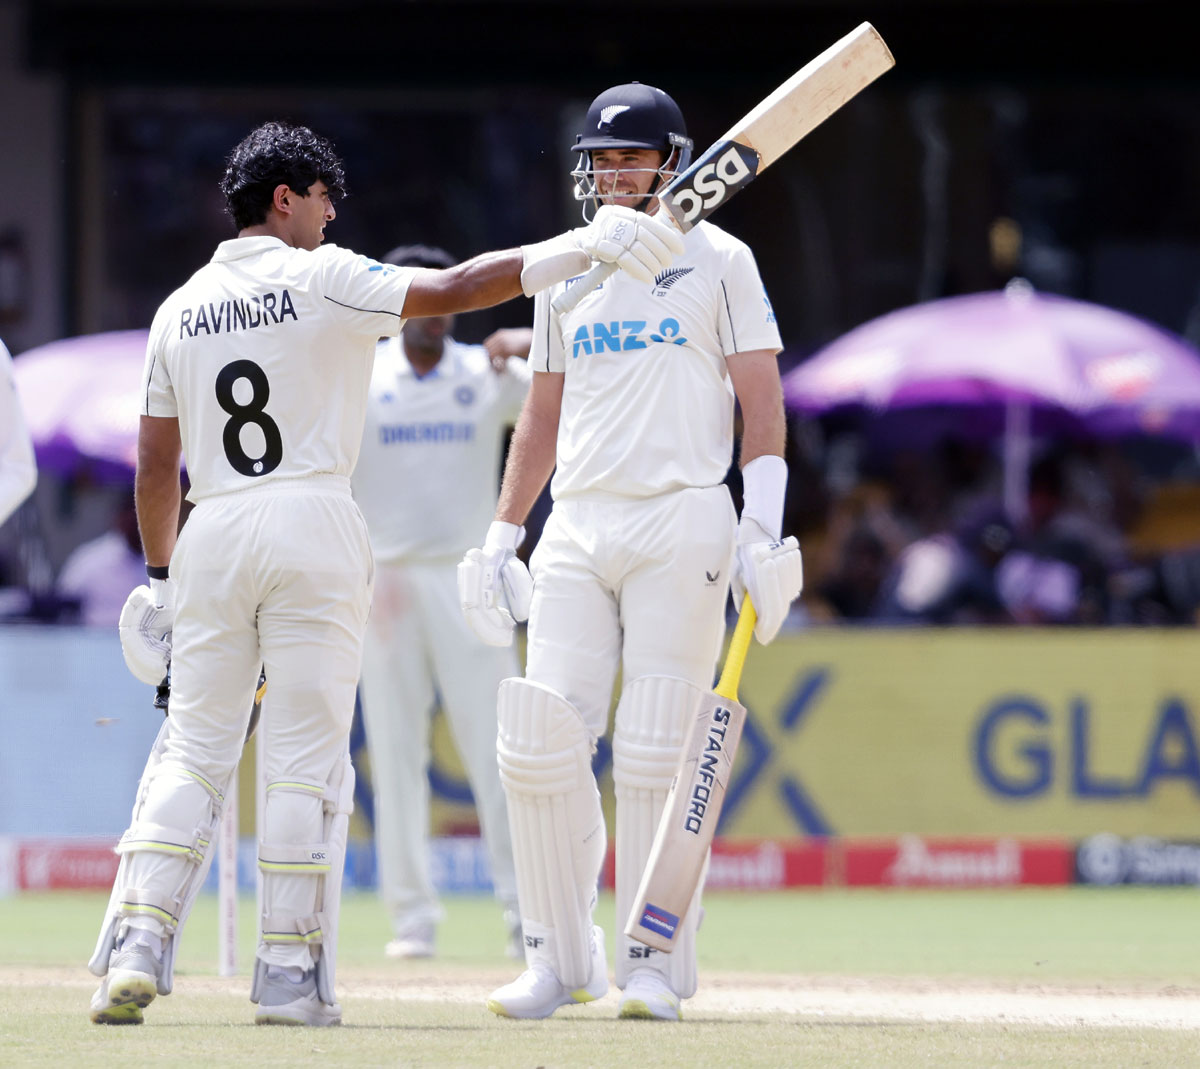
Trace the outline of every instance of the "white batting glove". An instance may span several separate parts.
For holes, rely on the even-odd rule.
[[[160,683],[166,674],[171,655],[172,635],[175,610],[175,588],[172,580],[150,579],[150,586],[140,585],[132,591],[123,607],[119,620],[119,634],[124,659],[131,673],[142,682],[153,685]]]
[[[614,264],[639,281],[649,283],[684,251],[683,239],[677,228],[630,208],[616,205],[603,205],[591,223],[539,243],[522,246],[523,264],[520,280],[524,294],[530,296],[557,283],[586,272],[595,260]]]
[[[513,524],[496,521],[490,525],[483,548],[470,549],[458,565],[457,578],[461,606],[468,625],[476,636],[487,645],[502,647],[511,645],[515,623],[528,618],[534,583],[527,568],[515,553],[524,537],[524,528]]]
[[[731,590],[736,608],[740,610],[743,597],[748,593],[757,614],[755,637],[764,646],[773,640],[787,615],[791,603],[803,589],[803,564],[797,538],[774,539],[754,519],[743,516],[738,528],[738,542],[731,578]]]
[[[594,260],[615,264],[636,280],[647,284],[669,266],[673,259],[685,251],[682,236],[677,228],[631,208],[615,205],[602,205],[591,224],[577,231],[581,247]]]

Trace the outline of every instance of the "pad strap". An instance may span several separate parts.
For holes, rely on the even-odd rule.
[[[317,875],[328,873],[331,867],[328,855],[328,843],[302,844],[268,844],[264,843],[259,846],[258,859],[258,866],[261,871],[300,875],[306,874]]]
[[[199,831],[188,834],[179,829],[148,822],[138,822],[125,832],[115,849],[116,854],[123,854],[143,851],[163,853],[186,857],[197,864],[203,861],[210,845],[209,839]]]
[[[162,923],[168,934],[174,932],[178,926],[181,904],[177,898],[164,896],[152,890],[143,888],[129,888],[124,890],[117,908],[120,914],[125,917],[140,916],[149,916]]]
[[[270,915],[264,916],[262,924],[262,938],[265,943],[287,944],[292,945],[303,943],[310,946],[323,943],[326,924],[325,913],[319,912],[300,917]]]

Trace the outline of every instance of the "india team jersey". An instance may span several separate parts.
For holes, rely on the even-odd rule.
[[[293,248],[275,237],[248,237],[221,242],[211,260],[160,306],[150,332],[144,376],[142,414],[178,418],[193,500],[243,489],[271,480],[329,473],[349,476],[357,460],[376,341],[398,332],[412,269],[385,265],[330,244],[311,251]]]
[[[705,221],[685,235],[685,252],[648,286],[619,271],[562,318],[550,308],[559,286],[536,296],[534,340],[530,363],[534,371],[564,372],[565,380],[557,443],[557,465],[551,486],[555,500],[571,497],[648,497],[686,487],[713,486],[723,481],[732,459],[734,396],[724,359],[732,354],[762,349],[778,352],[782,345],[774,315],[749,246]]]
[[[517,421],[532,373],[524,360],[510,357],[503,373],[494,372],[485,349],[446,339],[443,357],[433,370],[419,377],[403,353],[402,338],[387,338],[379,344],[370,390],[362,447],[352,481],[353,494],[366,520],[375,557],[381,561],[445,558],[459,559],[485,532],[494,513],[506,427]]]

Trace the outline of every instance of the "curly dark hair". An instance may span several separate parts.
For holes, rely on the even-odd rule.
[[[281,122],[268,122],[258,127],[232,150],[219,188],[226,198],[227,209],[239,231],[265,222],[277,186],[284,184],[305,197],[313,183],[321,181],[327,186],[331,200],[340,200],[345,194],[343,165],[330,142],[305,127]]]

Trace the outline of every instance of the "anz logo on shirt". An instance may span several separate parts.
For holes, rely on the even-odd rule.
[[[767,294],[764,285],[763,294],[763,300],[766,307],[766,323],[771,324],[776,323],[776,317],[770,300]]]
[[[572,358],[577,358],[581,355],[592,355],[607,351],[620,352],[647,348],[648,343],[686,344],[687,340],[680,332],[681,328],[677,320],[669,317],[662,320],[655,329],[647,330],[647,321],[620,321],[600,322],[582,325],[576,330],[572,340]]]

